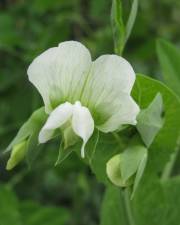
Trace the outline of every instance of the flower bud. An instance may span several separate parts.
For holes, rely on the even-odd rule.
[[[12,149],[11,155],[7,163],[6,169],[9,170],[13,169],[25,156],[27,148],[27,142],[26,140],[14,146]]]

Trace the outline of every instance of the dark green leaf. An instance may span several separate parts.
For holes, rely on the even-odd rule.
[[[56,166],[61,163],[72,153],[75,148],[76,150],[76,147],[75,146],[71,146],[67,148],[64,148],[64,145],[62,140],[59,148],[59,150],[58,157],[56,162],[55,163]]]
[[[33,202],[27,202],[29,201],[22,203],[21,206],[22,220],[25,222],[22,224],[31,225],[63,225],[69,221],[70,216],[68,210],[64,209],[64,208],[49,206],[41,206],[40,204]]]
[[[9,224],[17,225],[21,225],[21,219],[20,214],[18,208],[18,202],[15,195],[14,194],[9,188],[1,185],[0,188],[0,225],[11,225]]]
[[[134,25],[137,14],[138,8],[138,0],[133,0],[133,1],[130,13],[126,26],[126,33],[125,42],[127,42],[127,40],[128,40],[132,30],[133,26]]]

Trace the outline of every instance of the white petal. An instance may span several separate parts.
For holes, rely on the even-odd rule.
[[[96,100],[100,101],[110,93],[112,92],[116,94],[117,95],[122,92],[125,93],[130,94],[132,88],[135,81],[135,73],[132,67],[129,63],[128,61],[121,57],[116,55],[103,55],[97,59],[93,62],[89,78],[85,88],[84,98],[88,98],[90,102]]]
[[[49,112],[59,104],[68,100],[72,102],[75,99],[79,99],[87,76],[91,65],[91,57],[89,52],[87,48],[80,43],[75,41],[69,41],[60,43],[58,47],[51,48],[46,51],[37,57],[28,68],[28,73],[29,79],[36,87],[40,93],[43,99],[45,106],[47,112]]]
[[[83,157],[85,156],[84,149],[87,142],[93,133],[94,129],[94,121],[88,108],[81,106],[81,104],[80,102],[76,102],[73,108],[72,126],[72,127],[74,131],[78,136],[82,138],[83,142],[83,144],[81,150],[81,156]]]
[[[136,118],[140,110],[139,107],[132,98],[133,97],[123,94],[120,97],[119,95],[119,99],[115,100],[116,103],[118,107],[116,111],[114,107],[112,116],[109,117],[105,123],[99,126],[97,128],[103,132],[110,132],[114,131],[118,129],[123,125],[129,124],[134,125],[137,123]],[[111,110],[111,108],[108,109]]]
[[[52,136],[54,132],[54,130],[58,128],[64,124],[71,118],[73,110],[73,105],[67,102],[63,104],[62,104],[56,108],[56,109],[52,111],[45,124],[41,130],[39,134],[39,141],[40,143],[44,143],[48,141]]]
[[[105,132],[112,131],[124,124],[134,124],[138,113],[139,109],[137,105],[130,96],[131,91],[135,80],[135,74],[131,65],[123,58],[119,56],[115,55],[105,55],[100,57],[95,61],[93,63],[88,79],[83,96],[82,95],[82,100],[88,99],[87,107],[91,109],[92,114],[96,124]]]

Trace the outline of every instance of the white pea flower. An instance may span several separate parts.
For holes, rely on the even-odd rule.
[[[105,133],[114,131],[119,129],[122,125],[129,124],[135,125],[137,115],[140,109],[130,95],[135,79],[135,74],[130,64],[122,57],[115,55],[103,55],[92,62],[90,53],[86,47],[80,43],[75,41],[67,41],[59,44],[59,46],[51,48],[46,51],[36,58],[28,68],[28,75],[29,79],[39,91],[44,101],[46,113],[50,115],[39,134],[39,142],[44,143],[51,139],[57,129],[61,128],[63,131],[67,128],[71,128],[72,132],[83,140],[81,151],[82,158],[84,156],[84,149],[87,142],[93,133],[95,127]]]

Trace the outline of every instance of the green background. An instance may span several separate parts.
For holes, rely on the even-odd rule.
[[[67,40],[78,40],[85,44],[90,50],[94,59],[102,54],[113,53],[113,41],[110,23],[110,16],[111,0],[32,0],[28,1],[22,0],[1,0],[0,3],[0,152],[5,149],[16,133],[18,129],[31,114],[36,109],[42,105],[42,101],[38,93],[32,85],[28,81],[26,71],[33,58],[48,48],[53,46],[57,46],[59,42]],[[92,225],[99,224],[99,213],[104,191],[104,186],[96,181],[96,179],[88,167],[85,166],[77,156],[73,154],[65,161],[61,165],[54,167],[55,162],[58,154],[58,143],[55,141],[45,145],[36,161],[31,169],[28,169],[25,163],[21,163],[16,169],[11,172],[6,172],[5,167],[8,156],[1,157],[0,162],[0,225],[42,225],[59,225],[63,224],[82,225]],[[156,52],[156,42],[157,38],[163,38],[170,41],[177,46],[180,45],[180,31],[179,27],[180,23],[180,4],[179,0],[151,0],[151,1],[141,0],[136,22],[133,30],[124,52],[124,57],[130,61],[137,73],[141,73],[153,76],[153,77],[161,80],[162,76]],[[132,2],[126,0],[123,5],[124,19],[126,20]],[[158,188],[154,194],[159,196],[161,192]],[[173,188],[173,185],[167,183],[167,188]],[[177,190],[174,190],[174,200],[176,200],[175,194]],[[178,168],[173,173],[178,173]]]

